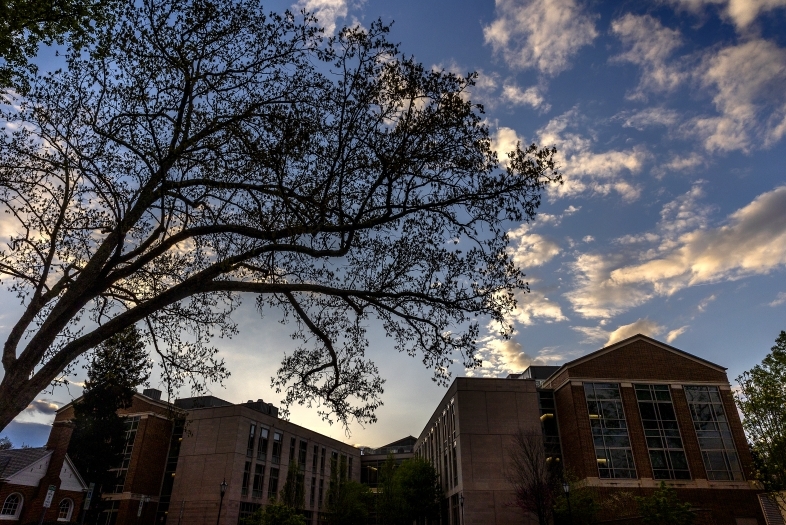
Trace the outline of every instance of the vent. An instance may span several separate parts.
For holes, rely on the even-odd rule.
[[[148,388],[150,389],[144,389],[142,394],[147,397],[156,400],[160,400],[162,392],[160,390],[156,389]]]

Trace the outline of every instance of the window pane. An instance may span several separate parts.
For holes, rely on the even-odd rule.
[[[739,480],[743,479],[734,444],[729,428],[719,389],[713,386],[686,386],[685,390],[693,420],[708,478],[714,480]]]
[[[649,392],[649,397],[652,401],[640,400],[638,404],[650,457],[652,465],[654,479],[690,479],[690,475],[683,463],[675,464],[675,459],[684,458],[683,446],[668,385],[635,385],[636,393]],[[645,396],[637,396],[641,399]]]
[[[620,392],[619,385],[611,383],[585,383],[584,386],[588,412],[596,453],[599,474],[600,478],[635,478],[636,474],[631,450]]]

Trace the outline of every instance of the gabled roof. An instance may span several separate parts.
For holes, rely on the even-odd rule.
[[[69,469],[76,479],[76,482],[80,485],[82,490],[86,490],[88,487],[84,480],[81,476],[73,462],[66,452],[64,459],[64,467],[67,467]],[[61,482],[65,481],[61,474]]]
[[[642,334],[637,334],[628,338],[590,353],[574,360],[566,363],[549,376],[548,381],[555,377],[564,370],[591,360],[608,353],[612,352],[633,342],[641,340],[658,347],[662,349],[716,370],[720,372],[725,373],[727,369],[717,364],[681,350]]]
[[[0,479],[7,479],[17,473],[33,464],[52,453],[52,451],[42,447],[40,448],[25,448],[0,451]]]

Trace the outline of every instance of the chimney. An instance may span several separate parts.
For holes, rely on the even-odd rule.
[[[162,392],[158,389],[148,388],[149,389],[144,389],[142,394],[145,396],[154,400],[160,400]]]

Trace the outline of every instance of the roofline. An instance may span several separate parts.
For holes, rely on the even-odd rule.
[[[165,401],[153,399],[148,397],[143,394],[138,392],[134,392],[133,397],[137,397],[138,396],[142,398],[147,402],[158,405],[163,408],[170,409],[183,410],[177,407],[172,403]],[[79,401],[84,397],[84,394],[72,400],[68,403],[59,408],[56,412],[57,415],[62,411],[70,407]]]
[[[562,372],[562,371],[615,350],[636,340],[644,340],[654,345],[706,366],[713,368],[721,372],[726,373],[727,368],[694,355],[662,342],[640,333],[620,341],[563,364],[560,368],[543,381],[545,383],[550,381]]]
[[[78,480],[84,489],[87,489],[88,487],[75,465],[66,452],[64,457],[64,461],[67,461],[69,465],[72,470],[76,475]]]
[[[53,455],[54,449],[43,447],[33,447],[36,448],[41,448],[45,449],[47,453],[36,459],[30,463],[27,464],[9,476],[4,477],[0,478],[1,481],[6,482],[12,477],[14,476],[31,465]]]

